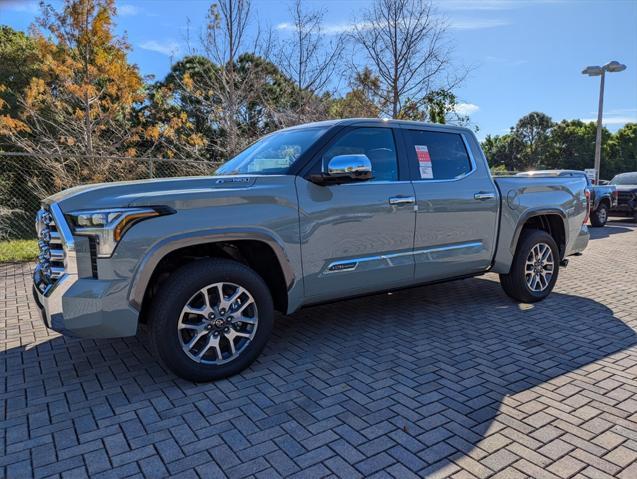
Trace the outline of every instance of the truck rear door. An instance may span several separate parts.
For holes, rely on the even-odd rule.
[[[471,138],[461,131],[420,128],[415,128],[410,125],[400,128],[410,166],[410,170],[416,196],[417,206],[414,252],[415,268],[415,281],[420,282],[432,281],[484,271],[490,266],[495,249],[500,201],[498,192],[480,152],[471,150]]]

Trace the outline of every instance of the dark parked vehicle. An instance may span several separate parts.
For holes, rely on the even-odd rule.
[[[617,204],[611,208],[611,213],[626,216],[631,216],[637,223],[637,172],[628,172],[626,173],[618,174],[611,180],[610,184],[616,187],[618,198]]]
[[[610,211],[617,206],[618,196],[617,188],[613,185],[605,184],[594,185],[583,171],[576,170],[540,170],[534,171],[518,173],[518,176],[533,176],[537,177],[546,176],[572,177],[577,176],[582,176],[586,178],[590,197],[590,222],[593,227],[603,227],[607,222]]]

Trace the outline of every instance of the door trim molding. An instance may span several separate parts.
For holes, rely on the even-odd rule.
[[[351,272],[356,270],[359,264],[374,261],[388,261],[388,266],[392,266],[391,260],[399,257],[412,256],[450,251],[460,249],[480,247],[484,245],[482,241],[472,241],[463,243],[441,246],[439,246],[407,252],[370,256],[341,260],[330,263],[323,274],[330,274],[344,272]]]

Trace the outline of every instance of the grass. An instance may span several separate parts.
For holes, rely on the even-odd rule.
[[[8,241],[0,241],[0,263],[12,262],[31,261],[37,257],[38,253],[38,249],[37,240],[10,240]]]

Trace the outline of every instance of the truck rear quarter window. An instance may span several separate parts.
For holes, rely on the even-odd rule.
[[[460,134],[455,133],[439,132],[420,130],[405,130],[408,147],[408,154],[412,163],[416,165],[414,180],[451,180],[459,178],[472,171],[472,165],[463,140]]]

